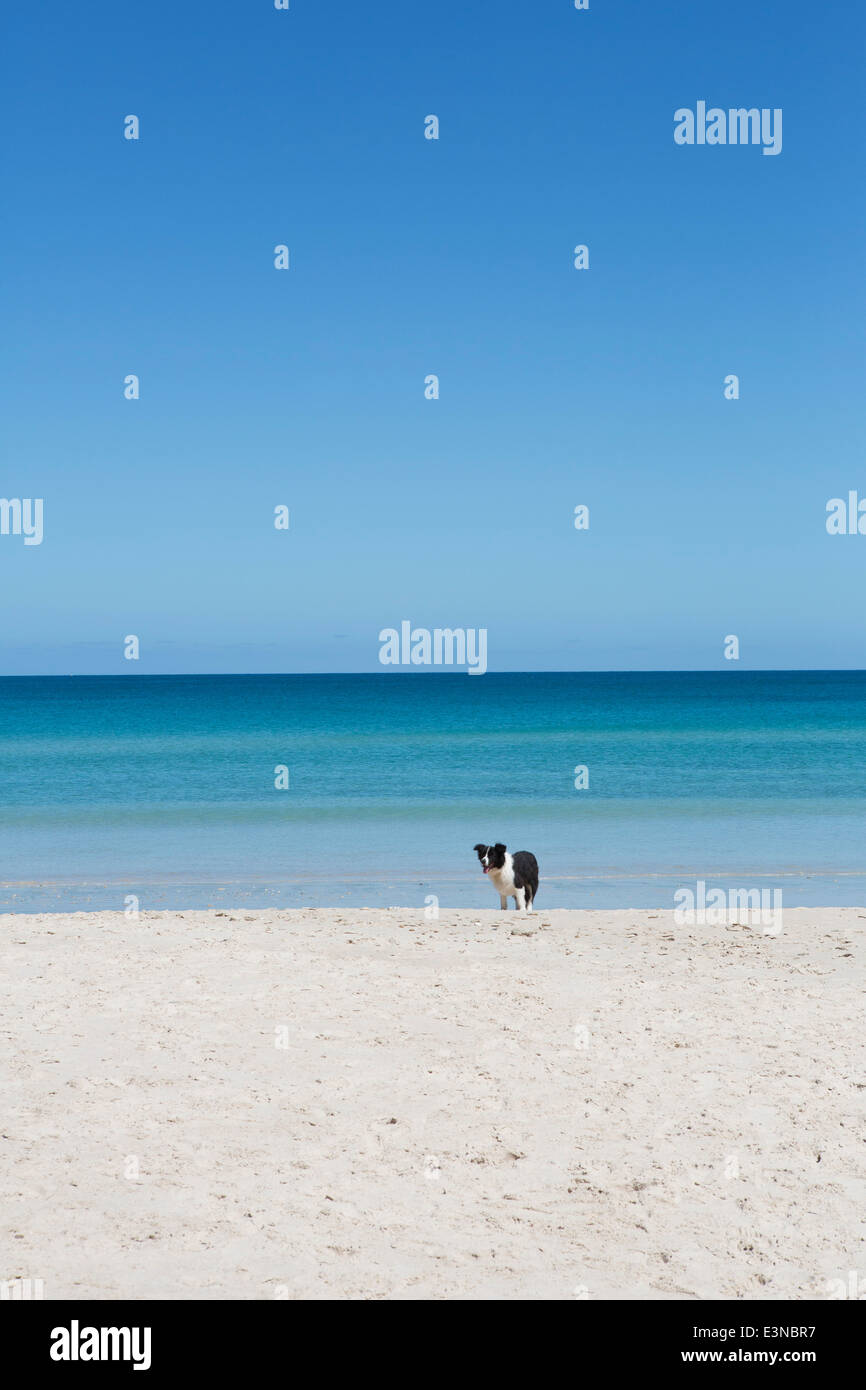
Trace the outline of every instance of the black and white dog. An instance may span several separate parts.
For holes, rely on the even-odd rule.
[[[476,844],[474,848],[484,871],[489,877],[500,898],[501,909],[506,911],[508,897],[514,897],[517,910],[530,912],[538,889],[539,873],[537,860],[531,852],[519,851],[511,855],[504,844],[498,843],[493,845]]]

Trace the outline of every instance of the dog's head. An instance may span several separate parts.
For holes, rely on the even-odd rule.
[[[506,845],[498,843],[493,845],[476,844],[474,848],[485,874],[491,869],[500,869],[505,865]]]

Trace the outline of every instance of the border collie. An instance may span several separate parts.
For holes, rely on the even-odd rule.
[[[500,898],[501,910],[507,910],[508,898],[514,897],[517,910],[530,913],[538,889],[539,877],[538,863],[533,853],[519,850],[512,855],[504,844],[498,843],[493,845],[476,844],[474,848],[484,871],[489,877]]]

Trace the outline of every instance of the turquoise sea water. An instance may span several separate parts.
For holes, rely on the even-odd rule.
[[[394,905],[422,907],[431,893],[445,906],[494,907],[497,901],[472,852],[474,842],[497,840],[536,852],[543,875],[537,906],[672,906],[673,890],[703,877],[714,886],[782,886],[786,905],[866,903],[866,672],[754,673],[727,670],[719,673],[384,674],[358,675],[10,678],[0,680],[0,911],[121,907],[127,893],[140,896],[141,906]],[[289,768],[289,790],[274,789],[276,765]],[[589,767],[589,789],[574,789],[577,765]]]

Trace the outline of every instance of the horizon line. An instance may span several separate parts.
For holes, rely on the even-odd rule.
[[[265,678],[382,677],[464,677],[469,673],[464,669],[445,669],[432,667],[424,669],[406,669],[401,666],[379,671],[188,671],[141,672],[136,671],[60,673],[56,672],[10,673],[0,675],[0,680],[67,679],[124,679]],[[569,668],[524,670],[520,669],[487,670],[484,675],[618,675],[623,674],[652,675],[736,674],[741,675],[796,674],[866,674],[866,667],[839,668],[833,667],[777,667],[763,668],[708,667],[700,668]]]

